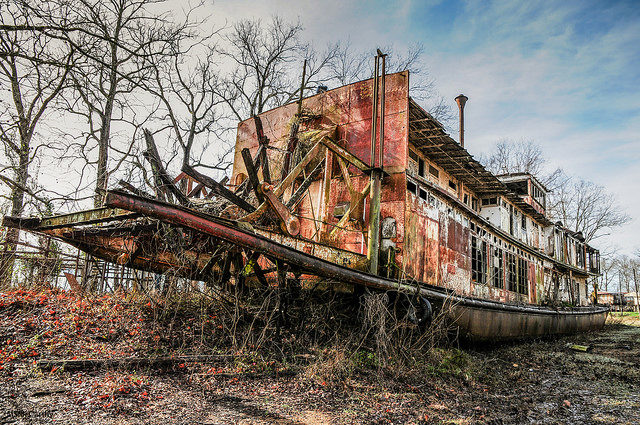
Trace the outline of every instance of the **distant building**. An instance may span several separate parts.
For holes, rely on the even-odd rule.
[[[615,295],[616,297],[617,293],[604,291],[598,291],[597,294],[597,300],[599,304],[612,305],[614,305]]]
[[[637,306],[639,303],[638,297],[640,297],[640,294],[635,292],[626,292],[628,293],[624,293],[624,300],[626,305],[629,306]]]

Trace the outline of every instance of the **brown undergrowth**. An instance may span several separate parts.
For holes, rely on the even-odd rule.
[[[57,290],[13,290],[0,296],[0,422],[123,424],[135,423],[278,424],[499,423],[638,423],[639,329],[637,319],[611,324],[602,331],[554,339],[459,349],[450,342],[448,329],[441,323],[442,307],[433,316],[434,325],[424,332],[414,322],[420,312],[412,308],[412,298],[397,298],[395,294],[365,294],[358,306],[349,296],[327,293],[305,293],[286,299],[275,291],[249,291],[240,302],[222,301],[215,293],[182,293],[162,298],[153,295],[119,293],[102,296],[80,296]],[[201,362],[177,361],[168,367],[106,368],[91,370],[41,369],[35,365],[40,359],[108,358],[204,355],[216,354],[220,361]],[[568,343],[590,346],[588,353],[572,352]],[[281,318],[279,304],[287,302],[287,318]]]
[[[234,373],[295,373],[319,384],[339,387],[362,374],[403,380],[420,380],[429,375],[442,374],[464,377],[465,357],[461,351],[448,348],[446,327],[441,312],[433,315],[433,323],[426,331],[415,323],[416,310],[411,298],[398,294],[363,294],[358,303],[353,297],[332,293],[307,293],[286,299],[275,290],[249,292],[236,297],[199,292],[189,292],[162,298],[151,295],[118,292],[104,295],[78,295],[62,290],[17,290],[0,294],[0,373],[9,373],[19,364],[33,365],[39,359],[110,359],[115,358],[226,354],[231,355],[223,367],[206,368],[205,372]],[[149,395],[141,380],[126,375],[109,377],[110,382],[99,387],[98,398],[107,398],[105,394],[147,393],[141,399]],[[191,367],[179,364],[173,368]]]

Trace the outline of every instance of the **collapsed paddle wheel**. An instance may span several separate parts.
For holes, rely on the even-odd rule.
[[[101,259],[138,269],[171,275],[223,287],[242,287],[249,284],[284,287],[329,285],[352,291],[354,286],[376,286],[376,277],[380,276],[377,286],[386,290],[399,274],[393,242],[380,249],[381,219],[381,183],[390,176],[385,171],[385,96],[386,92],[385,55],[379,53],[375,61],[375,78],[361,83],[357,100],[350,86],[304,98],[302,86],[298,102],[253,117],[239,125],[232,178],[218,182],[185,163],[181,174],[173,180],[165,170],[151,133],[145,132],[147,147],[145,154],[153,172],[155,194],[149,194],[122,180],[121,189],[107,191],[103,208],[39,219],[5,217],[3,224],[53,236]],[[408,73],[394,74],[392,91],[408,91]],[[354,143],[368,158],[362,159],[350,149]],[[354,114],[371,113],[365,122]],[[386,224],[395,232],[395,222]],[[270,129],[265,131],[265,118]]]

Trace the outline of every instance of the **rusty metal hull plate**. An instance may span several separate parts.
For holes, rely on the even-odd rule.
[[[495,341],[556,335],[569,334],[601,329],[604,325],[609,310],[605,308],[600,308],[566,311],[560,310],[556,311],[550,309],[537,313],[513,310],[509,311],[502,311],[459,304],[451,307],[448,314],[453,323],[460,327],[463,334],[472,340],[487,341]]]

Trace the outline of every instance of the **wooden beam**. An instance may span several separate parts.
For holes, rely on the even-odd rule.
[[[275,188],[273,192],[276,196],[280,197],[284,192],[295,180],[298,176],[310,162],[323,152],[323,145],[319,142],[313,146],[305,156],[292,170],[282,182]],[[264,201],[255,211],[241,218],[239,221],[253,221],[264,213],[268,207]]]
[[[131,184],[123,180],[119,180],[118,184],[123,188],[139,196],[152,198],[154,197],[150,194],[149,194],[144,191],[137,188]]]
[[[303,198],[304,194],[312,183],[314,181],[318,178],[322,171],[322,167],[325,161],[321,161],[314,169],[305,179],[302,183],[296,190],[289,200],[287,201],[286,206],[291,210],[293,210]]]
[[[199,182],[196,186],[196,187],[191,190],[187,195],[187,197],[192,197],[196,196],[204,189],[204,185],[203,184]]]
[[[190,203],[186,195],[179,190],[167,173],[161,161],[153,136],[149,130],[145,129],[144,133],[147,146],[147,155],[146,157],[157,173],[163,187],[173,195],[181,205],[189,205]]]
[[[228,200],[239,207],[248,212],[253,212],[257,209],[245,200],[241,198],[219,183],[210,177],[200,173],[188,164],[184,164],[182,168],[183,172],[210,188],[212,192]]]
[[[249,186],[253,189],[254,193],[255,193],[259,203],[261,203],[265,201],[263,194],[258,190],[260,183],[253,161],[251,154],[248,148],[244,148],[241,152],[245,167],[246,168],[249,182]]]
[[[322,141],[325,146],[337,155],[355,166],[359,169],[364,172],[368,172],[370,168],[366,163],[355,156],[346,150],[346,149],[339,146],[326,136]]]
[[[351,217],[351,212],[357,209],[369,193],[371,185],[371,182],[369,181],[363,190],[363,191],[358,194],[358,199],[350,204],[349,208],[344,215],[330,232],[328,235],[329,238],[332,238],[338,230],[345,226]]]
[[[354,192],[353,185],[349,174],[348,167],[344,160],[340,157],[337,158],[339,164],[342,176],[349,192],[351,194]]]

